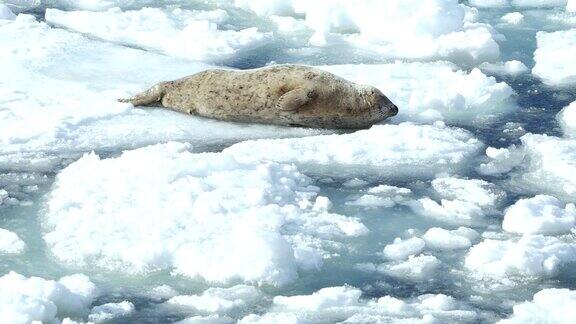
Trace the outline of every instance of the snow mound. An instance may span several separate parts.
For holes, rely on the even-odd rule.
[[[508,13],[501,17],[501,20],[506,23],[509,24],[514,25],[518,25],[522,23],[524,18],[524,16],[522,13],[518,12],[511,12],[513,13]]]
[[[88,317],[89,321],[92,321],[97,323],[107,321],[118,318],[127,316],[133,313],[135,309],[134,305],[128,301],[124,301],[117,303],[109,303],[93,307]]]
[[[26,324],[35,321],[40,321],[49,323],[56,322],[66,316],[83,317],[88,313],[88,308],[97,295],[96,286],[85,276],[80,274],[64,277],[59,281],[48,280],[37,277],[25,277],[12,271],[0,278],[0,323]]]
[[[168,55],[202,61],[216,61],[230,58],[242,51],[247,51],[262,46],[271,40],[271,34],[259,32],[255,27],[238,30],[223,30],[218,28],[229,18],[226,11],[219,9],[212,11],[193,11],[182,9],[173,9],[145,8],[133,11],[123,11],[117,7],[104,12],[78,11],[63,11],[56,9],[46,9],[46,21],[50,24],[97,37],[101,39],[121,44],[152,50]]]
[[[7,254],[19,254],[23,252],[26,248],[25,242],[20,239],[17,234],[5,229],[0,228],[0,254],[4,253]],[[1,203],[1,197],[0,199],[0,205]]]
[[[415,237],[409,239],[403,240],[400,238],[396,238],[392,243],[385,246],[383,253],[385,257],[391,260],[403,260],[408,258],[409,256],[419,254],[424,249],[425,245],[425,241],[420,238]]]
[[[571,323],[576,315],[576,291],[565,289],[550,288],[552,289],[544,289],[533,295],[533,300],[518,304],[513,307],[513,315],[508,319],[499,321],[498,324],[516,324],[531,323],[554,324],[567,324]]]
[[[263,16],[274,15],[304,17],[306,26],[313,32],[309,39],[311,45],[320,47],[346,44],[384,57],[432,60],[437,59],[446,59],[466,63],[482,62],[497,59],[500,53],[499,47],[494,38],[494,30],[488,25],[469,21],[469,7],[459,4],[457,0],[431,0],[423,2],[415,0],[393,1],[366,0],[353,2],[338,0],[315,2],[296,0],[282,2],[276,1],[253,1],[237,0],[234,4]],[[403,30],[397,34],[396,30]]]
[[[207,315],[216,313],[220,315],[234,313],[252,306],[257,302],[261,300],[263,296],[259,290],[252,286],[242,285],[238,285],[228,288],[210,288],[198,295],[181,295],[170,298],[165,304],[169,306],[177,307],[185,310]]]
[[[377,299],[361,299],[362,290],[348,286],[340,286],[323,288],[309,295],[283,296],[278,296],[273,299],[273,303],[269,311],[262,315],[251,314],[243,318],[239,323],[245,324],[263,323],[360,323],[421,322],[428,323],[439,322],[472,321],[479,315],[450,296],[439,294],[428,294],[405,300],[400,299],[387,295]]]
[[[515,94],[511,87],[503,82],[497,82],[495,78],[486,76],[478,69],[473,69],[469,72],[458,70],[456,66],[445,62],[423,63],[404,63],[399,61],[391,64],[371,65],[346,65],[320,66],[320,68],[360,84],[369,84],[375,86],[385,93],[399,108],[399,113],[393,120],[408,121],[429,122],[437,120],[466,125],[484,121],[497,116],[501,116],[516,109]]]
[[[496,213],[498,208],[505,196],[505,192],[499,189],[494,185],[483,180],[475,179],[464,179],[453,177],[440,177],[432,181],[432,187],[440,199],[439,203],[428,197],[422,198],[416,201],[409,202],[410,207],[419,214],[454,224],[473,224],[482,223],[485,216]]]
[[[96,154],[88,154],[62,171],[57,177],[48,202],[48,211],[45,217],[45,241],[52,252],[60,261],[77,266],[93,266],[130,273],[142,273],[164,269],[174,269],[175,273],[221,283],[236,279],[259,284],[282,285],[293,281],[298,277],[297,268],[310,268],[310,261],[320,266],[325,252],[322,242],[329,248],[335,245],[334,239],[365,234],[368,230],[356,219],[328,213],[329,199],[318,196],[318,188],[310,185],[311,180],[297,171],[294,166],[263,162],[241,162],[229,154],[217,153],[191,154],[188,145],[172,142],[125,152],[117,158],[101,159]],[[290,228],[290,235],[283,229]]]
[[[573,59],[576,55],[576,29],[552,32],[538,32],[536,37],[537,39],[537,48],[534,54],[535,65],[532,71],[533,74],[542,79],[544,83],[553,86],[568,86],[576,84],[576,64]]]
[[[408,122],[397,125],[376,125],[369,129],[341,135],[315,136],[300,138],[271,140],[267,139],[238,143],[223,151],[232,155],[240,161],[270,161],[295,163],[309,171],[328,174],[337,177],[356,176],[364,174],[378,174],[395,178],[410,176],[421,176],[430,177],[439,172],[457,171],[466,168],[469,160],[476,155],[484,145],[463,129],[448,127],[439,123],[432,125],[415,125]]]
[[[460,227],[455,230],[447,230],[442,228],[434,227],[426,231],[422,238],[425,242],[427,248],[438,250],[446,250],[465,249],[473,245],[471,244],[480,236],[475,230],[464,227]]]
[[[548,237],[540,235],[526,235],[517,240],[499,240],[487,239],[472,247],[464,260],[466,268],[476,276],[483,278],[504,279],[518,277],[529,277],[538,278],[555,276],[561,267],[576,262],[576,244],[563,241],[555,237]]]
[[[559,112],[558,119],[563,131],[566,136],[576,138],[576,100]]]
[[[514,233],[529,234],[556,234],[569,233],[575,225],[576,217],[576,207],[573,203],[567,204],[563,204],[555,197],[544,195],[539,195],[528,199],[521,199],[507,209],[503,221],[502,228],[506,231]]]
[[[501,74],[505,75],[516,76],[528,72],[529,70],[525,64],[519,61],[515,60],[505,62],[501,63],[488,63],[488,62],[480,64],[480,68],[485,71],[496,74]]]

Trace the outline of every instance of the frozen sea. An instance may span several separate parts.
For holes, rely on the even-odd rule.
[[[210,0],[204,1],[106,0],[0,0],[0,323],[12,323],[316,323],[572,323],[576,311],[576,0],[325,0]],[[375,85],[399,107],[400,114],[368,129],[354,132],[229,123],[188,116],[162,109],[133,107],[116,101],[164,80],[170,80],[215,67],[248,69],[283,63],[309,64],[359,83]]]

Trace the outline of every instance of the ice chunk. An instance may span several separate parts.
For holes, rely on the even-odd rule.
[[[427,281],[433,279],[437,270],[441,264],[441,261],[434,256],[430,255],[420,255],[418,256],[411,256],[405,261],[389,264],[382,264],[378,267],[378,271],[383,272],[399,279],[410,281]]]
[[[364,191],[366,193],[359,197],[346,203],[348,205],[361,206],[369,208],[378,207],[392,207],[398,204],[403,203],[410,199],[412,192],[410,189],[393,186],[384,185],[380,185]]]
[[[576,316],[576,291],[565,289],[549,288],[551,289],[544,289],[533,295],[533,300],[518,304],[513,307],[513,315],[508,319],[499,321],[498,324],[521,324],[526,323],[567,324],[571,323]]]
[[[121,317],[127,316],[133,313],[135,309],[134,305],[128,301],[124,301],[117,303],[109,303],[93,307],[88,317],[89,320],[97,323],[107,321]]]
[[[486,150],[487,162],[483,163],[478,167],[478,171],[482,174],[487,175],[493,175],[505,173],[520,165],[524,160],[526,153],[523,148],[512,145],[508,148],[500,148],[488,147]]]
[[[560,267],[576,261],[576,243],[566,242],[554,237],[547,237],[540,235],[526,235],[516,241],[512,240],[499,240],[487,239],[472,247],[465,259],[465,265],[475,276],[498,279],[504,279],[508,277],[552,277],[556,275]]]
[[[567,136],[576,138],[576,100],[562,110],[558,115],[558,119],[561,126],[565,135]]]
[[[517,25],[523,22],[524,16],[522,13],[518,12],[511,12],[513,13],[508,13],[501,17],[501,20],[506,23],[513,25]]]
[[[458,70],[454,65],[445,62],[425,63],[410,63],[396,62],[392,64],[372,65],[346,65],[324,66],[319,67],[357,83],[364,84],[370,84],[377,87],[387,95],[399,108],[399,113],[393,120],[427,122],[438,120],[466,125],[486,121],[513,111],[517,108],[514,91],[505,82],[499,82],[493,77],[488,77],[478,69],[473,69],[469,72]]]
[[[485,216],[496,212],[496,209],[500,204],[505,196],[505,192],[499,189],[494,185],[483,180],[475,179],[464,179],[453,177],[440,177],[432,181],[432,187],[441,199],[439,203],[427,197],[408,203],[414,210],[423,215],[456,224],[469,224],[482,223]]]
[[[212,282],[225,282],[235,279],[262,284],[282,285],[296,280],[298,267],[307,267],[311,256],[317,259],[324,253],[321,242],[332,243],[340,238],[365,234],[368,229],[356,219],[328,213],[329,203],[318,197],[318,188],[310,185],[310,179],[296,170],[294,166],[263,162],[238,162],[231,154],[219,153],[191,154],[188,145],[172,142],[125,152],[117,158],[101,159],[94,154],[88,154],[62,171],[57,177],[54,189],[49,196],[48,211],[45,220],[47,232],[44,238],[55,256],[62,261],[77,266],[95,266],[131,273],[139,273],[162,269],[174,269],[178,273],[193,277],[200,277]],[[295,254],[307,250],[313,254],[301,261]],[[320,245],[311,250],[307,243],[314,238]],[[290,228],[291,234],[284,233],[284,227]]]
[[[576,64],[573,59],[576,55],[576,29],[551,32],[538,32],[536,37],[537,39],[537,48],[534,54],[535,65],[532,71],[533,74],[542,79],[544,83],[554,86],[568,86],[576,83]]]
[[[0,228],[0,254],[4,253],[11,254],[18,254],[23,252],[26,248],[25,242],[20,239],[17,234],[5,229]],[[0,202],[1,204],[1,197]]]
[[[538,195],[528,199],[521,199],[507,209],[503,221],[502,228],[506,231],[514,233],[529,234],[555,234],[568,233],[574,227],[576,219],[576,207],[573,203],[565,204],[561,203],[557,198],[545,195]]]
[[[386,1],[366,0],[353,3],[339,0],[324,1],[320,3],[305,1],[240,1],[234,1],[237,6],[251,10],[262,16],[274,15],[289,16],[304,15],[305,23],[313,32],[309,39],[310,44],[317,46],[326,46],[347,44],[373,53],[381,57],[421,59],[427,60],[440,58],[463,62],[479,62],[496,59],[499,55],[499,48],[494,39],[492,28],[488,25],[470,22],[470,8],[460,4],[455,0],[431,0],[424,3],[413,0],[405,1]],[[399,28],[403,31],[401,35],[395,32]]]
[[[515,76],[528,72],[529,70],[524,63],[516,60],[513,60],[502,63],[482,63],[480,66],[481,69],[488,72],[496,74],[501,74]]]
[[[102,12],[78,11],[63,11],[56,9],[46,9],[46,21],[50,24],[63,27],[113,42],[152,50],[169,55],[190,59],[205,61],[216,61],[229,58],[241,51],[245,51],[259,47],[271,40],[271,34],[259,32],[255,27],[238,30],[223,30],[218,28],[228,17],[226,12],[220,9],[213,12],[193,11],[182,9],[173,9],[145,8],[133,11],[124,11],[117,8]]]
[[[87,314],[88,308],[96,296],[96,289],[86,276],[76,275],[64,278],[59,282],[36,277],[25,277],[14,272],[10,272],[0,278],[0,322],[4,323],[25,324],[36,321],[52,323],[65,316],[82,317]]]
[[[530,193],[539,193],[535,191],[553,194],[559,198],[572,199],[576,193],[576,139],[564,139],[552,136],[532,134],[527,134],[521,137],[524,152],[529,162],[513,181],[523,189]]]
[[[469,159],[476,155],[484,145],[463,129],[447,127],[441,124],[429,125],[416,125],[409,123],[403,123],[399,125],[376,125],[369,129],[349,134],[339,135],[313,136],[304,138],[292,139],[245,141],[223,150],[241,161],[271,161],[295,163],[308,169],[338,177],[355,176],[366,174],[379,174],[395,178],[410,176],[422,176],[429,177],[439,172],[464,169]]]
[[[460,227],[455,230],[448,230],[436,227],[428,230],[426,232],[422,237],[426,244],[426,247],[437,250],[449,250],[469,248],[472,244],[479,236],[479,234],[475,230],[464,227]]]
[[[385,246],[383,253],[385,257],[391,260],[402,260],[406,259],[410,256],[418,254],[425,248],[425,243],[422,239],[415,237],[403,240],[400,238],[396,238],[392,243]]]
[[[358,304],[361,293],[359,289],[347,286],[340,287],[335,287],[323,288],[311,295],[289,296],[291,297],[278,296],[274,298],[273,302],[275,307],[284,310],[311,311],[317,311],[324,308],[339,307],[354,306]]]
[[[9,7],[4,4],[0,3],[0,20],[4,19],[5,20],[11,20],[15,18],[16,16],[10,9]]]
[[[165,304],[168,305],[204,314],[226,314],[250,307],[260,300],[263,297],[259,290],[252,286],[240,285],[229,288],[210,288],[198,295],[181,295],[170,298]]]

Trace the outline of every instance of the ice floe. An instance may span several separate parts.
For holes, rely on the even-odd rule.
[[[511,317],[507,319],[499,321],[498,324],[516,324],[531,323],[554,324],[567,324],[571,323],[576,315],[576,291],[565,289],[552,288],[548,289],[544,289],[534,294],[532,301],[528,301],[518,304],[513,307],[513,313]]]
[[[273,299],[273,303],[269,311],[261,315],[252,314],[243,318],[239,323],[331,323],[335,322],[356,323],[417,322],[429,323],[459,321],[472,321],[478,318],[478,314],[467,306],[457,301],[453,297],[441,294],[427,294],[406,300],[399,299],[388,295],[375,299],[361,299],[361,290],[348,286],[339,286],[323,288],[309,295],[285,296],[278,296]]]
[[[524,16],[522,13],[518,12],[511,12],[513,13],[508,13],[501,17],[501,20],[506,23],[513,25],[517,25],[522,23],[524,18]]]
[[[391,260],[403,260],[408,258],[409,256],[419,254],[424,249],[425,245],[425,241],[420,238],[414,237],[412,238],[403,240],[400,238],[396,238],[392,243],[385,246],[383,253],[385,257]]]
[[[344,177],[348,175],[377,174],[393,178],[416,176],[429,177],[441,172],[456,171],[466,168],[467,162],[478,154],[484,145],[465,130],[446,126],[440,123],[432,125],[415,125],[408,122],[397,125],[376,125],[369,129],[341,135],[325,135],[291,139],[245,141],[234,145],[223,151],[242,161],[270,161],[295,163],[310,171]]]
[[[83,317],[87,315],[90,306],[98,294],[96,287],[86,276],[80,274],[64,277],[58,281],[48,280],[37,277],[26,277],[14,272],[10,272],[0,278],[0,321],[4,323],[25,324],[37,321],[49,323],[57,323],[59,319],[66,317]]]
[[[192,277],[200,277],[212,282],[226,282],[237,279],[260,284],[284,285],[298,278],[298,267],[310,269],[310,262],[320,263],[324,252],[321,241],[311,245],[312,238],[329,240],[365,234],[368,230],[357,219],[329,213],[327,198],[318,197],[317,188],[310,185],[310,179],[297,171],[293,166],[261,162],[241,162],[229,154],[219,153],[191,154],[187,144],[167,143],[125,152],[118,158],[100,159],[96,154],[88,154],[62,171],[58,176],[48,203],[45,240],[56,257],[66,263],[71,263],[77,266],[88,265],[132,273],[174,268],[175,272]],[[296,228],[295,237],[283,232],[284,227]]]
[[[533,74],[542,79],[544,83],[554,86],[569,86],[576,83],[576,65],[573,59],[576,55],[576,29],[551,32],[547,32],[539,31],[536,36],[537,40],[537,48],[534,54],[535,67],[531,70]]]
[[[468,248],[478,239],[479,235],[475,230],[464,227],[460,227],[455,230],[449,230],[442,228],[435,227],[427,230],[422,237],[425,242],[427,248],[437,250],[449,250],[464,249]]]
[[[197,295],[181,295],[170,298],[165,304],[166,306],[175,307],[182,310],[206,315],[211,314],[236,314],[240,311],[248,309],[258,302],[262,300],[264,296],[258,289],[252,286],[242,285],[238,285],[228,288],[210,288]]]
[[[465,267],[475,276],[488,279],[504,280],[516,278],[533,278],[552,277],[556,275],[561,267],[576,262],[576,245],[571,239],[565,241],[558,238],[539,235],[525,235],[517,240],[502,240],[486,239],[471,248],[465,259]]]
[[[26,248],[25,242],[21,240],[17,234],[6,229],[0,228],[0,254],[18,254],[23,252]]]
[[[424,216],[430,217],[450,223],[462,225],[483,223],[485,216],[496,213],[505,196],[505,192],[495,186],[495,185],[483,180],[475,179],[464,179],[453,177],[440,177],[432,181],[432,187],[439,198],[441,202],[437,202],[429,197],[425,197],[418,200],[409,202],[412,209]]]
[[[563,131],[566,136],[576,138],[576,100],[563,109],[558,115],[558,119],[561,127]]]
[[[93,307],[88,317],[88,320],[97,323],[111,320],[127,316],[133,313],[135,309],[134,305],[128,301],[123,301],[118,303],[108,303],[100,305]]]
[[[569,233],[575,225],[576,217],[576,207],[573,203],[565,204],[554,197],[545,195],[539,195],[526,199],[521,199],[507,209],[504,217],[502,226],[505,231],[524,234],[556,234]]]
[[[306,26],[314,32],[309,39],[310,44],[316,46],[326,46],[347,44],[385,57],[396,58],[422,59],[426,60],[442,58],[465,63],[481,62],[497,59],[500,53],[499,47],[495,40],[494,30],[488,25],[468,20],[472,16],[467,14],[472,9],[460,4],[455,0],[442,1],[438,0],[428,1],[424,3],[412,0],[408,1],[382,1],[366,0],[353,3],[339,0],[333,0],[320,3],[301,1],[272,2],[258,1],[234,1],[237,6],[253,11],[262,16],[272,15],[289,16],[304,15]],[[400,35],[396,30],[403,30]]]
[[[489,7],[498,8],[511,6],[515,7],[532,8],[562,7],[566,5],[567,0],[471,0],[470,4],[477,7]]]
[[[80,11],[63,11],[56,9],[46,9],[46,21],[52,25],[65,27],[72,30],[117,43],[160,52],[168,55],[203,61],[215,61],[237,57],[241,51],[247,51],[261,46],[271,41],[271,34],[259,32],[256,27],[247,28],[240,30],[223,30],[218,28],[229,18],[225,10],[218,9],[211,11],[192,11],[178,8],[174,9],[145,8],[138,10],[123,11],[117,8],[102,12]]]
[[[508,62],[498,63],[482,63],[479,68],[483,70],[490,73],[507,75],[516,76],[528,72],[529,70],[525,64],[517,60],[506,61]]]

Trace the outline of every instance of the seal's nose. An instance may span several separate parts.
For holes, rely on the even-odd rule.
[[[398,110],[399,111],[397,106],[393,104],[392,105],[390,110],[390,114],[391,116],[395,116],[398,114]]]

